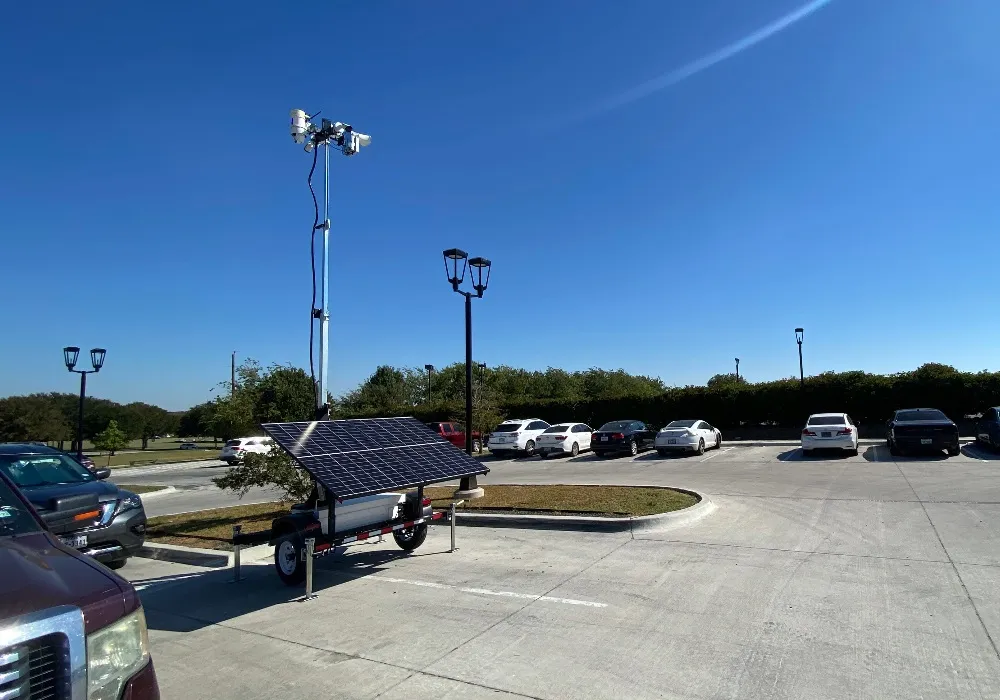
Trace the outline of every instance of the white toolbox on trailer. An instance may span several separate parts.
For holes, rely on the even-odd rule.
[[[405,500],[405,495],[400,493],[383,493],[351,499],[335,505],[335,527],[336,533],[364,528],[373,524],[389,521],[395,519],[397,507]],[[327,509],[322,507],[319,511],[319,519],[323,527],[324,534],[331,534],[326,532],[327,526]]]

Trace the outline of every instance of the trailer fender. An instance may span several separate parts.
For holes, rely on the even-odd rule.
[[[321,523],[314,517],[311,511],[304,512],[293,512],[276,519],[272,521],[271,535],[268,544],[275,546],[280,541],[289,535],[297,534],[303,538],[310,537],[319,537],[322,533]]]

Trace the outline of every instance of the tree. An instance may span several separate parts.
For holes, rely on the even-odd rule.
[[[123,406],[121,413],[122,427],[130,439],[141,439],[141,446],[143,450],[147,449],[149,440],[157,435],[163,434],[169,431],[174,422],[171,416],[164,408],[140,402],[134,402]]]
[[[224,475],[213,479],[214,483],[221,489],[233,491],[240,499],[252,488],[276,487],[282,491],[282,500],[300,502],[308,499],[313,487],[313,483],[308,473],[298,467],[292,459],[279,448],[275,447],[264,454],[251,453],[246,456],[243,463],[229,468]]]
[[[102,451],[108,451],[108,465],[110,462],[110,456],[114,455],[116,451],[128,445],[128,439],[124,431],[120,429],[117,421],[111,419],[105,429],[96,435],[93,440],[95,447]]]
[[[68,439],[71,435],[71,428],[57,402],[52,399],[50,394],[34,394],[27,396],[17,396],[0,399],[0,442],[33,441],[55,441]]]
[[[707,388],[713,388],[727,386],[742,386],[748,384],[745,378],[734,373],[727,373],[725,374],[717,374],[711,377],[707,382]]]

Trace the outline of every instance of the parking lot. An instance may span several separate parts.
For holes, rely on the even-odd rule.
[[[722,450],[692,457],[579,458],[496,460],[484,483],[605,483],[671,485],[706,493],[718,508],[694,524],[637,534],[459,528],[459,552],[448,553],[448,530],[435,527],[423,548],[406,557],[392,544],[362,545],[317,565],[317,599],[299,603],[267,565],[244,566],[247,581],[229,584],[230,572],[136,559],[122,571],[139,585],[149,618],[154,657],[165,698],[266,698],[316,693],[345,698],[847,698],[994,698],[1000,696],[1000,607],[1000,457],[967,445],[959,457],[890,457],[883,446],[864,445],[860,456],[805,456],[789,445],[723,446]]]

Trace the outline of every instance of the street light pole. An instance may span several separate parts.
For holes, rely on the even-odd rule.
[[[803,360],[802,347],[804,335],[804,331],[803,328],[796,328],[795,331],[796,340],[798,347],[800,370],[800,390],[804,391],[804,377]]]
[[[738,382],[739,378],[739,368],[740,360],[737,356],[737,358],[735,358],[736,368],[736,379]]]
[[[235,372],[236,368],[235,361],[236,352],[235,349],[232,353],[231,362],[231,396],[235,396],[236,377]]]
[[[472,449],[473,388],[472,379],[472,298],[481,298],[488,285],[491,267],[491,263],[488,259],[477,257],[469,259],[468,254],[464,251],[456,248],[443,251],[446,273],[454,291],[465,297],[465,343],[466,347],[465,370],[466,379],[465,424],[466,438],[465,443],[466,453],[471,457]],[[455,493],[455,498],[476,498],[483,495],[483,491],[478,487],[476,476],[462,478],[459,490]],[[474,291],[470,292],[460,289],[467,268],[472,268],[472,284]],[[461,260],[462,266],[461,271],[457,266]],[[485,269],[487,279],[482,278]]]
[[[82,442],[83,438],[84,405],[86,392],[86,378],[87,374],[99,372],[104,363],[106,350],[102,348],[94,348],[90,351],[93,370],[79,370],[75,369],[79,356],[80,348],[75,346],[68,346],[63,348],[64,354],[64,362],[69,372],[81,374],[81,383],[78,414],[77,439],[77,460],[82,462],[83,456]]]
[[[429,364],[425,364],[425,369],[427,372],[427,400],[429,403],[432,399],[432,375],[435,369],[433,365]]]

